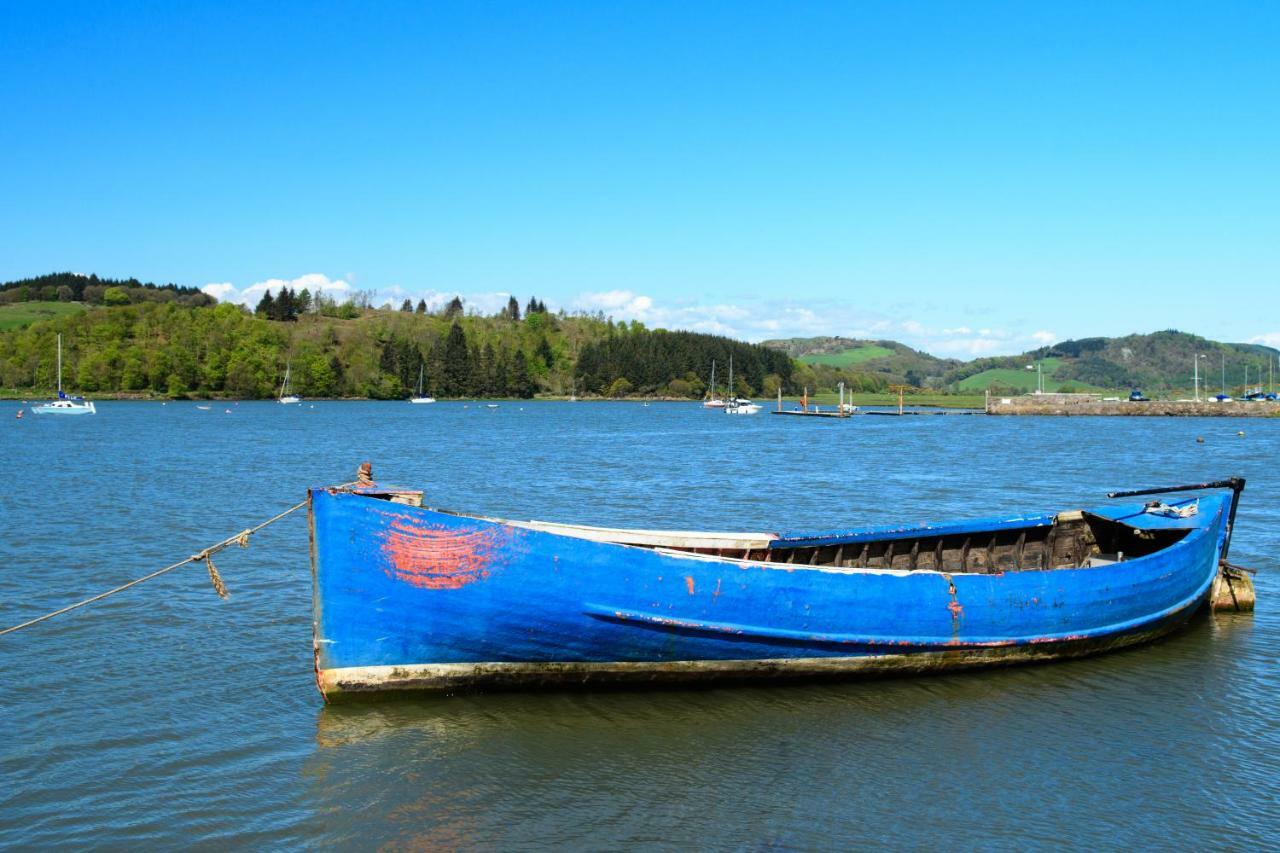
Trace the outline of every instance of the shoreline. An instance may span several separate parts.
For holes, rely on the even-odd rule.
[[[275,402],[275,397],[244,398],[240,397],[196,396],[171,397],[144,393],[111,392],[100,394],[83,394],[86,400],[115,402],[212,403]],[[906,404],[913,408],[949,408],[982,409],[982,398],[959,394],[952,400],[947,400],[947,395],[921,395],[920,403],[906,397]],[[597,396],[578,397],[574,402],[595,403],[673,403],[702,404],[702,399],[656,396],[631,396],[616,398]],[[502,397],[476,397],[436,398],[440,402],[570,402],[570,397],[561,395],[540,395],[530,398]],[[38,403],[56,398],[56,391],[0,389],[0,402]],[[846,396],[846,401],[859,406],[897,406],[896,395],[867,393]],[[303,402],[405,402],[400,398],[340,397],[303,397]],[[809,403],[824,406],[837,404],[837,394],[810,395]],[[783,396],[783,404],[799,404],[801,396]],[[774,405],[776,398],[756,400],[767,410]]]

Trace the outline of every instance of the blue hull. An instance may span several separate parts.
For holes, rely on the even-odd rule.
[[[1143,514],[1141,505],[1111,506],[1074,514],[1071,540],[1065,514],[774,536],[734,556],[717,547],[700,553],[599,541],[564,532],[407,506],[364,493],[317,489],[310,492],[316,668],[319,687],[326,697],[349,692],[724,679],[741,680],[925,671],[1078,656],[1152,639],[1175,627],[1205,605],[1216,577],[1230,500],[1220,495],[1200,497],[1198,513],[1186,519]],[[1104,535],[1149,553],[1134,556],[1098,554]],[[1085,565],[1052,567],[1063,560]],[[990,544],[981,554],[971,542]]]

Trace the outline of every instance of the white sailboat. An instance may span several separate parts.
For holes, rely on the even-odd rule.
[[[731,354],[729,364],[729,382],[728,386],[729,394],[724,402],[724,413],[735,415],[756,415],[762,410],[762,406],[748,399],[739,398],[734,391],[733,378],[733,363]]]
[[[724,400],[716,397],[716,384],[715,379],[716,367],[716,363],[713,359],[712,365],[710,389],[710,396],[702,404],[704,408],[718,408],[723,409],[726,405]]]
[[[32,407],[33,414],[96,414],[95,404],[80,397],[69,397],[63,392],[62,383],[62,337],[60,332],[57,337],[57,358],[58,384],[57,399],[48,403],[37,405]]]
[[[287,363],[286,371],[278,399],[278,402],[282,404],[297,404],[301,402],[301,398],[288,392],[289,379],[291,370],[291,363]]]
[[[435,398],[430,396],[424,395],[423,385],[424,381],[424,365],[420,364],[420,371],[415,395],[409,399],[409,403],[418,404],[426,404],[436,402]]]

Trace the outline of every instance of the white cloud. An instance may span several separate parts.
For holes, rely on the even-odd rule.
[[[220,301],[233,301],[228,298],[229,294],[235,293],[236,289],[232,283],[210,283],[201,288],[202,291]]]
[[[651,328],[682,329],[758,341],[772,338],[834,336],[862,339],[890,339],[938,356],[964,358],[1021,352],[1057,341],[1058,335],[1051,331],[1018,332],[990,327],[975,329],[969,325],[934,327],[914,318],[900,319],[862,309],[842,300],[750,299],[739,302],[700,303],[688,298],[668,302],[628,289],[583,292],[569,299],[565,306],[569,311],[600,312],[618,321],[639,321]],[[290,279],[271,278],[238,289],[230,282],[207,283],[201,290],[221,300],[254,306],[267,289],[275,293],[285,285],[295,290],[309,289],[313,294],[323,292],[340,301],[353,295],[355,276],[349,273],[339,280],[318,273],[311,273]],[[438,311],[454,298],[460,296],[467,310],[490,315],[505,307],[512,295],[504,291],[462,293],[394,284],[372,291],[371,302],[376,305],[424,300],[429,310]],[[1254,337],[1253,342],[1280,345],[1280,332]],[[547,300],[552,312],[561,307]]]
[[[634,319],[645,320],[644,316],[653,306],[653,298],[643,295],[638,295],[629,290],[612,290],[599,292],[589,292],[581,294],[573,300],[573,305],[581,310],[588,311],[601,311],[618,319]]]
[[[1249,339],[1249,343],[1258,344],[1280,348],[1280,332],[1270,332],[1255,336]]]
[[[200,290],[222,301],[254,306],[261,298],[263,293],[269,290],[277,294],[285,286],[297,291],[308,289],[314,296],[322,291],[339,301],[348,297],[353,289],[351,284],[342,279],[332,280],[320,273],[309,273],[290,280],[274,278],[256,282],[240,290],[228,282],[206,284]]]

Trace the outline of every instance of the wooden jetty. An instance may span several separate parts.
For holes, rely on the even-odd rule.
[[[805,389],[798,409],[784,410],[783,405],[781,387],[778,391],[777,407],[773,414],[815,418],[844,419],[850,419],[857,407],[847,408],[844,401],[844,384],[840,383],[839,387],[840,401],[834,411],[822,411],[816,405],[811,409],[808,401],[807,388]]]

